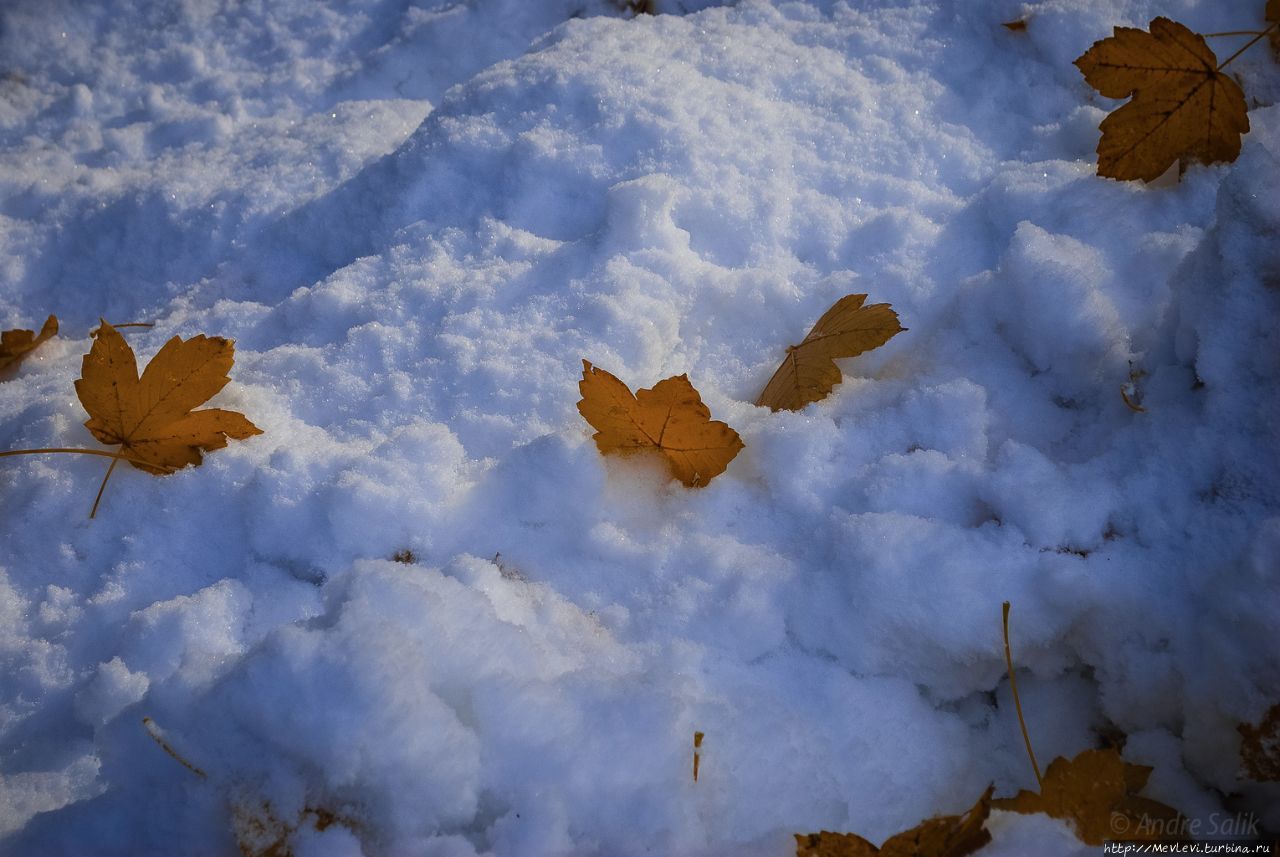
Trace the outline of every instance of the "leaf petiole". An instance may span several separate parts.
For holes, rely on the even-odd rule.
[[[106,487],[108,481],[120,459],[113,459],[101,483],[93,504],[89,517],[91,519],[95,518],[97,509]]]
[[[126,328],[151,328],[155,327],[155,323],[151,322],[129,322],[110,325],[113,329]],[[89,333],[90,337],[96,338],[101,329],[101,326],[92,328]]]
[[[1043,792],[1044,785],[1040,770],[1031,745],[1016,685],[1009,641],[1009,629],[1008,622],[1011,603],[1006,600],[1003,604],[1003,630],[1006,661],[1011,689],[1019,722],[1027,751],[1041,792]]]
[[[1248,42],[1220,64],[1217,69],[1219,72],[1240,55],[1274,30],[1280,25],[1280,21],[1272,24],[1264,30],[1259,32]]]
[[[122,453],[79,448],[37,448],[31,449],[0,451],[0,457],[35,454],[74,454],[89,455],[110,458],[112,462],[101,484],[90,513],[89,518],[94,518],[108,480],[118,463],[122,460],[137,464],[141,464],[153,468],[160,468],[168,472],[176,472],[175,468],[150,462]]]
[[[164,738],[159,728],[151,717],[145,716],[142,722],[149,735],[166,753],[194,774],[202,779],[207,779],[207,774],[201,769],[180,755]]]
[[[147,461],[122,453],[80,448],[36,448],[34,449],[25,449],[0,451],[0,457],[6,457],[22,455],[59,453],[60,454],[74,454],[91,455],[116,459],[145,465],[151,467],[157,467],[174,472],[173,468]]]

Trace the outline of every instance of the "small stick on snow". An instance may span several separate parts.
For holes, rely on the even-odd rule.
[[[698,781],[700,761],[700,755],[699,751],[704,737],[704,733],[700,731],[695,731],[693,743],[694,744],[693,765],[693,779],[695,783]]]
[[[150,736],[165,752],[194,774],[203,779],[207,779],[207,774],[180,755],[162,736],[158,727],[150,716],[145,716],[142,721]]]

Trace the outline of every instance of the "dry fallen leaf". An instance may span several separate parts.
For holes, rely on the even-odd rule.
[[[1255,727],[1249,724],[1240,724],[1237,728],[1242,737],[1240,755],[1246,771],[1250,779],[1261,782],[1271,782],[1280,781],[1280,703],[1271,707],[1259,725]]]
[[[584,360],[583,378],[579,384],[582,399],[577,403],[580,414],[597,430],[593,437],[602,454],[659,451],[664,457],[673,476],[689,487],[704,485],[723,471],[743,447],[739,434],[723,422],[710,420],[710,413],[685,375],[665,379],[650,389],[639,389],[633,397],[628,387],[616,377]]]
[[[264,801],[254,808],[238,803],[232,806],[232,829],[242,857],[293,857],[294,852],[290,845],[290,840],[296,831],[308,827],[322,833],[336,823],[354,830],[355,824],[324,808],[306,807],[294,823],[287,823],[278,818],[269,803]]]
[[[1241,148],[1240,136],[1250,130],[1243,90],[1227,75],[1219,70],[1217,58],[1202,36],[1169,19],[1158,17],[1150,22],[1150,32],[1128,27],[1115,27],[1114,36],[1099,41],[1075,61],[1088,83],[1108,98],[1133,98],[1101,122],[1102,136],[1098,145],[1098,174],[1112,178],[1154,180],[1178,160],[1189,158],[1208,163],[1236,160]]]
[[[1152,768],[1125,762],[1115,748],[1104,750],[1088,749],[1070,760],[1060,757],[1054,760],[1046,771],[1040,793],[1022,790],[1013,798],[996,799],[991,802],[993,808],[1025,814],[1042,813],[1071,823],[1080,839],[1088,845],[1097,846],[1109,839],[1131,839],[1166,838],[1180,829],[1179,813],[1171,807],[1136,794],[1144,787]]]
[[[1269,25],[1269,37],[1272,49],[1280,59],[1280,0],[1268,0],[1265,9],[1264,15],[1266,23]]]
[[[1138,413],[1146,413],[1146,408],[1142,405],[1143,393],[1140,384],[1141,380],[1147,376],[1146,372],[1140,369],[1135,369],[1130,362],[1129,381],[1122,385],[1120,390],[1123,403],[1132,411]]]
[[[812,402],[824,399],[843,377],[833,359],[852,357],[882,345],[903,329],[896,314],[888,304],[863,305],[868,295],[846,295],[835,303],[818,321],[800,344],[788,347],[787,354],[755,404],[774,410],[797,410]]]
[[[17,366],[27,354],[58,332],[58,323],[55,315],[49,315],[37,336],[32,330],[18,329],[4,331],[0,336],[0,371]]]
[[[104,444],[119,444],[135,467],[158,475],[202,462],[202,452],[226,447],[228,438],[243,439],[263,433],[241,413],[220,409],[193,410],[228,384],[227,372],[234,362],[234,343],[224,338],[200,335],[184,341],[174,336],[159,350],[139,379],[135,355],[118,331],[103,321],[90,352],[83,358],[82,377],[75,382],[76,391],[90,418],[84,425]]]
[[[972,808],[962,815],[937,817],[925,821],[910,830],[894,835],[878,848],[865,839],[855,834],[842,834],[825,831],[815,834],[796,834],[797,849],[795,857],[962,857],[973,854],[991,841],[991,835],[984,827],[990,811],[993,788],[989,786]]]

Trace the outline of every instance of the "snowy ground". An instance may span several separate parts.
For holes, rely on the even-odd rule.
[[[235,825],[294,824],[307,806],[340,819],[322,832],[303,822],[289,846],[297,857],[520,855],[791,855],[793,831],[848,830],[878,841],[931,815],[965,810],[991,780],[1002,795],[1033,786],[1004,671],[999,604],[1009,599],[1023,701],[1041,764],[1124,732],[1126,759],[1156,766],[1146,793],[1197,817],[1247,810],[1280,827],[1280,792],[1241,780],[1236,727],[1280,700],[1280,401],[1280,106],[1280,68],[1261,45],[1233,63],[1253,107],[1241,159],[1153,188],[1093,176],[1098,122],[1114,104],[1094,95],[1070,61],[1112,29],[1166,14],[1201,32],[1257,27],[1262,0],[935,0],[659,2],[666,15],[628,18],[612,0],[105,2],[10,0],[0,13],[0,328],[33,327],[56,312],[63,331],[0,385],[0,447],[95,446],[72,388],[96,320],[157,322],[128,336],[144,361],[170,336],[207,333],[237,340],[233,382],[215,402],[245,412],[264,432],[172,477],[118,470],[96,521],[87,519],[102,459],[34,456],[0,462],[0,853],[16,855],[235,855]],[[649,461],[602,459],[575,408],[582,357],[638,387],[684,372],[747,446],[708,488],[686,490]],[[910,331],[853,362],[832,398],[791,415],[751,405],[782,354],[836,298],[854,291],[894,304]],[[987,855],[1088,854],[1062,822],[995,812]],[[194,777],[147,736],[144,715],[208,778]],[[1119,394],[1137,368],[1146,412],[1131,412]],[[706,732],[699,783],[690,780],[693,731]]]

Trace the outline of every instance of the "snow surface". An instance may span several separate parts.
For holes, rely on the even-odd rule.
[[[72,388],[96,320],[157,322],[128,336],[144,360],[172,335],[217,334],[238,340],[233,382],[215,402],[244,412],[266,432],[169,478],[118,470],[96,521],[86,519],[102,460],[51,456],[6,459],[0,472],[0,853],[16,855],[233,855],[236,830],[288,836],[295,857],[522,855],[790,855],[794,831],[851,830],[878,841],[933,814],[963,811],[992,780],[1000,795],[1033,785],[1005,676],[999,605],[1009,599],[1021,695],[1041,764],[1126,732],[1125,758],[1156,766],[1146,793],[1203,820],[1230,809],[1280,826],[1280,791],[1241,780],[1236,727],[1280,699],[1280,401],[1280,168],[1280,81],[1264,45],[1233,63],[1253,106],[1240,160],[1146,187],[1093,176],[1098,122],[1114,104],[1091,92],[1070,62],[1096,40],[1164,13],[1203,33],[1257,26],[1263,3],[1207,0],[661,1],[658,16],[628,17],[610,0],[403,0],[188,2],[10,0],[0,13],[0,327],[35,327],[53,311],[63,330],[0,386],[0,447],[95,446]],[[725,474],[698,491],[667,481],[655,462],[601,458],[575,408],[582,357],[638,387],[684,372],[747,445]],[[833,396],[794,415],[751,405],[782,354],[836,298],[854,291],[894,304],[910,332],[851,362]],[[1060,821],[994,812],[990,855],[1089,853]],[[205,779],[180,766],[146,733],[143,716]],[[1146,413],[1134,413],[1119,396],[1133,368]],[[706,732],[699,783],[690,778],[693,731]]]

